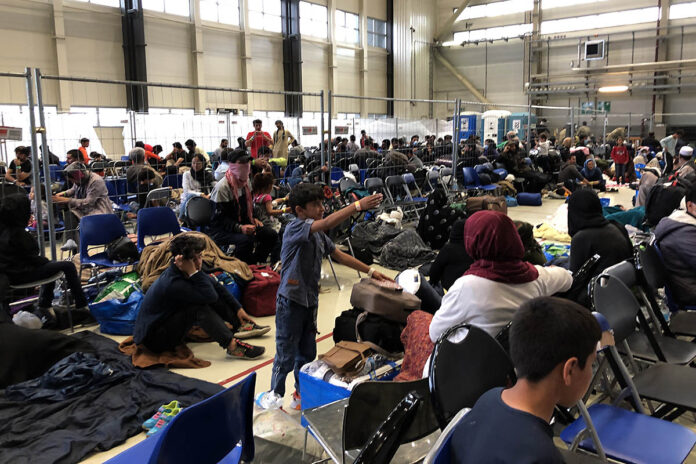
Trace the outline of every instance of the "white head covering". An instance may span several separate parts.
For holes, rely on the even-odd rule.
[[[693,154],[693,148],[689,146],[684,146],[680,149],[679,156],[686,158],[691,158]]]

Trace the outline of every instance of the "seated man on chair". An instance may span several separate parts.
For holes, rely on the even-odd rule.
[[[551,297],[541,297],[525,302],[515,314],[510,331],[510,352],[518,377],[517,383],[509,389],[495,388],[482,395],[471,410],[458,425],[451,439],[452,461],[460,464],[488,462],[507,463],[564,463],[563,459],[553,442],[553,432],[550,423],[556,404],[571,408],[588,390],[593,373],[592,368],[601,331],[598,323],[588,310],[572,301]]]
[[[657,243],[663,256],[664,263],[669,271],[669,278],[671,295],[677,304],[691,306],[696,305],[696,186],[688,188],[685,196],[686,210],[676,210],[670,215],[660,220],[655,230],[655,235]],[[676,168],[680,161],[675,164]]]
[[[146,294],[136,321],[133,338],[136,344],[141,344],[151,351],[157,353],[172,351],[183,342],[190,329],[195,325],[199,326],[233,358],[252,359],[261,356],[266,350],[262,347],[252,346],[234,337],[249,338],[267,333],[271,328],[256,325],[233,296],[212,277],[201,271],[202,261],[201,254],[205,247],[205,242],[199,237],[188,234],[180,234],[171,241],[170,250],[173,256],[171,264],[152,285]],[[233,328],[229,329],[225,323],[230,323]]]

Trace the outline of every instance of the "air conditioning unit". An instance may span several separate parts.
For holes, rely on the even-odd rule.
[[[605,53],[605,40],[597,40],[595,41],[588,41],[584,43],[585,48],[585,52],[584,59],[588,61],[596,60],[600,60],[604,59]]]

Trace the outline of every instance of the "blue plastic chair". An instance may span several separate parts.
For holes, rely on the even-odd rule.
[[[122,267],[134,264],[125,262],[121,263],[117,262],[111,262],[105,251],[89,256],[88,251],[89,247],[101,246],[105,246],[114,240],[120,237],[127,236],[127,232],[116,214],[102,214],[100,215],[92,215],[83,217],[80,221],[79,229],[80,243],[80,273],[85,266],[102,267]]]
[[[162,183],[162,187],[182,188],[183,182],[183,174],[170,174],[165,176]]]
[[[338,186],[338,185],[340,181],[344,176],[344,172],[343,171],[340,167],[334,166],[331,169],[330,177],[332,186]]]
[[[106,462],[110,464],[160,463],[177,464],[212,464],[222,462],[227,464],[252,461],[255,453],[253,431],[253,398],[255,386],[256,374],[252,373],[247,378],[207,399],[184,409],[174,418],[166,428],[154,436],[146,439]]]
[[[289,183],[289,179],[293,176],[293,172],[299,165],[295,163],[293,163],[287,165],[284,172],[284,178],[279,182],[284,183]]]
[[[168,234],[176,235],[182,232],[181,231],[178,220],[174,212],[169,207],[152,207],[138,210],[137,217],[137,245],[138,251],[142,251],[146,246],[144,242],[146,237],[160,236]],[[156,243],[152,241],[150,244]]]
[[[463,172],[465,187],[467,189],[476,190],[492,191],[498,189],[498,186],[494,184],[483,185],[475,169],[470,167],[464,167]]]
[[[452,419],[447,426],[442,432],[428,454],[424,459],[423,464],[451,464],[452,462],[451,445],[452,437],[457,427],[462,421],[470,410],[468,407],[459,411]]]
[[[507,177],[509,173],[504,169],[500,168],[498,169],[494,169],[493,172],[499,176],[501,180],[503,180]]]

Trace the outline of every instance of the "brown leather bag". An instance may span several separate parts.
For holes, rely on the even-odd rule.
[[[353,373],[362,369],[371,347],[366,344],[343,340],[339,342],[325,354],[319,355],[319,359],[323,361],[335,372],[339,374],[348,374]]]
[[[466,199],[466,209],[468,216],[478,211],[487,210],[499,211],[507,215],[507,205],[505,197],[500,196],[496,197],[487,195],[486,196],[470,197]]]
[[[405,324],[408,316],[412,311],[421,309],[421,300],[414,295],[403,291],[403,288],[391,282],[379,282],[370,278],[364,278],[359,282],[354,284],[351,295],[350,302],[353,307],[362,309],[370,313],[381,316],[389,320]]]

